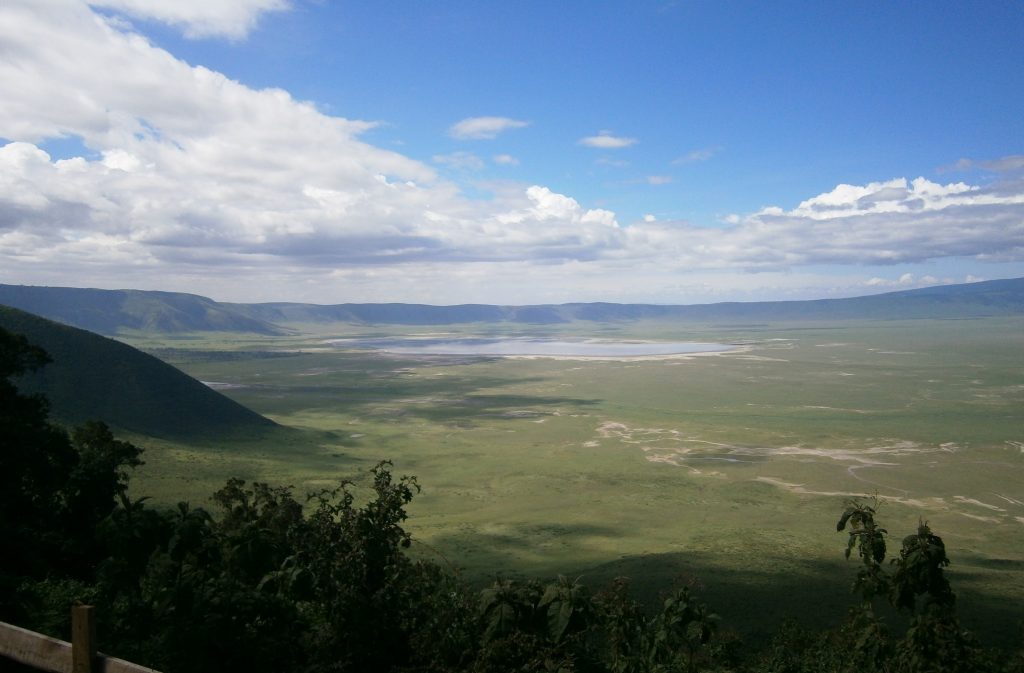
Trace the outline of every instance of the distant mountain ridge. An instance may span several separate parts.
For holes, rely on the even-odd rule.
[[[74,425],[89,420],[101,420],[117,428],[153,437],[189,439],[203,437],[251,436],[277,426],[274,422],[237,403],[162,361],[120,342],[80,329],[61,324],[12,308],[0,307],[0,327],[25,337],[48,353],[53,361],[38,371],[20,378],[15,382],[23,391],[44,394],[50,402],[53,416],[63,422]]]
[[[279,334],[280,330],[274,326],[246,316],[211,299],[197,295],[173,292],[30,286],[0,285],[0,305],[10,306],[53,320],[101,334],[112,335],[123,329],[165,333],[200,331],[228,331]]]
[[[167,333],[198,331],[233,331],[271,335],[287,333],[289,323],[329,323],[415,325],[438,325],[481,322],[531,324],[555,324],[576,321],[622,321],[660,319],[701,322],[874,319],[958,318],[1024,315],[1024,278],[931,287],[850,298],[761,302],[732,302],[692,305],[590,303],[514,306],[471,304],[444,306],[399,303],[323,305],[285,302],[248,304],[219,302],[197,295],[167,292],[0,285],[0,305],[8,305],[61,322],[105,334],[116,334],[123,329]]]

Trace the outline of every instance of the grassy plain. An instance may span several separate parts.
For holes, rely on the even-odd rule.
[[[878,494],[894,548],[922,517],[946,540],[963,615],[987,637],[1001,641],[1013,633],[1024,595],[1024,319],[980,319],[713,326],[648,322],[522,327],[483,325],[419,328],[295,325],[295,337],[199,334],[176,339],[128,333],[124,340],[159,356],[284,426],[258,441],[179,445],[139,439],[149,449],[134,488],[165,503],[185,498],[201,504],[229,475],[295,486],[299,493],[355,477],[382,457],[394,460],[396,472],[417,475],[424,490],[411,506],[409,526],[419,542],[418,551],[459,567],[467,576],[580,574],[593,586],[622,573],[651,594],[675,581],[700,583],[707,600],[733,625],[754,635],[786,614],[841,620],[855,567],[842,561],[844,537],[833,529],[846,497]],[[326,347],[326,338],[420,334],[430,332],[711,341],[743,345],[728,354],[624,361],[436,357],[422,360]]]

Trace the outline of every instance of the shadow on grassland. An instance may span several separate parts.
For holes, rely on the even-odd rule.
[[[632,595],[649,610],[657,609],[668,592],[680,586],[691,586],[721,619],[721,628],[737,632],[748,644],[759,646],[766,644],[788,618],[808,628],[818,630],[840,626],[859,599],[850,591],[857,568],[856,560],[844,561],[840,550],[835,561],[759,556],[755,559],[739,559],[732,555],[694,552],[677,552],[629,556],[587,567],[556,569],[547,564],[530,564],[530,545],[516,535],[506,540],[506,536],[487,536],[495,544],[488,550],[485,544],[473,544],[466,561],[475,568],[495,568],[489,575],[468,578],[480,587],[492,581],[495,575],[523,578],[511,568],[534,569],[528,576],[549,578],[561,573],[578,577],[593,593],[607,587],[617,577],[629,577]],[[976,635],[983,645],[1007,648],[1019,645],[1019,624],[1024,615],[1018,596],[997,591],[1007,582],[1005,575],[998,586],[992,584],[991,569],[973,565],[970,560],[955,561],[947,573],[958,599],[958,610],[963,626]],[[896,635],[901,634],[907,626],[905,618],[882,605],[875,608]],[[1012,570],[1002,563],[999,571],[1016,573],[1015,585],[1024,579],[1024,563],[1018,561]],[[608,534],[608,529],[569,531],[569,537]],[[743,567],[744,563],[756,564],[756,568]]]
[[[804,560],[785,557],[759,559],[757,571],[738,567],[737,559],[713,554],[679,552],[628,557],[590,568],[584,575],[591,586],[600,586],[619,576],[630,577],[636,596],[647,605],[657,605],[666,590],[683,583],[696,584],[704,601],[722,617],[722,626],[733,628],[753,644],[767,641],[785,619],[790,618],[809,628],[826,628],[839,625],[859,599],[851,591],[858,562]],[[947,575],[957,595],[958,614],[964,627],[974,633],[985,646],[1009,647],[1019,642],[1018,624],[1024,616],[1019,597],[998,592],[992,585],[990,575],[966,559],[954,559]],[[884,608],[878,610],[895,633],[902,633],[906,626],[904,618]],[[1015,570],[1018,585],[1024,576],[1023,562]]]
[[[596,405],[602,400],[544,395],[483,392],[508,387],[508,378],[484,376],[403,377],[393,372],[382,374],[356,371],[342,379],[337,377],[295,385],[272,383],[253,384],[244,389],[230,391],[233,397],[258,410],[270,414],[325,411],[334,414],[389,418],[402,417],[432,421],[465,424],[481,418],[516,417],[528,413],[544,415],[557,408],[582,409]],[[513,381],[517,385],[539,385],[547,380],[541,377],[527,377]]]
[[[431,404],[407,404],[397,413],[402,416],[409,416],[440,423],[454,423],[474,425],[474,419],[489,418],[519,418],[540,417],[548,415],[555,409],[567,407],[577,410],[598,404],[599,400],[576,398],[533,395],[491,394],[469,394],[431,400]]]

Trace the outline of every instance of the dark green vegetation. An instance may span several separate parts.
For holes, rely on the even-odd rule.
[[[1024,314],[1024,278],[902,291],[863,297],[824,300],[713,304],[688,306],[594,303],[524,306],[467,305],[437,306],[411,304],[355,304],[321,305],[290,303],[237,304],[216,302],[205,297],[179,293],[0,285],[0,305],[7,305],[106,335],[125,330],[167,333],[199,331],[246,332],[271,335],[288,333],[288,325],[298,323],[337,323],[390,325],[450,325],[470,323],[549,325],[578,321],[597,322],[651,320],[703,322],[736,322],[806,320],[868,320],[993,317]]]
[[[97,553],[92,526],[109,514],[116,497],[126,490],[127,469],[139,465],[139,448],[115,439],[105,425],[93,422],[78,428],[71,437],[62,429],[49,423],[46,399],[39,396],[21,394],[14,385],[13,378],[44,366],[49,359],[46,353],[23,337],[0,328],[0,536],[7,550],[0,574],[0,600],[9,612],[19,580],[26,577],[73,576],[82,569],[80,564]]]
[[[903,541],[899,556],[886,565],[886,532],[875,519],[875,508],[853,501],[836,526],[850,531],[847,555],[856,548],[862,564],[853,586],[862,600],[838,630],[812,632],[784,624],[766,648],[750,648],[728,633],[728,615],[716,615],[685,586],[670,588],[657,606],[647,611],[632,598],[624,578],[593,595],[577,581],[562,579],[546,584],[500,580],[477,592],[439,564],[410,558],[406,508],[420,488],[414,477],[393,478],[390,463],[377,463],[362,486],[345,482],[297,500],[290,489],[231,479],[214,494],[215,513],[183,503],[163,511],[127,494],[128,470],[140,465],[140,448],[114,438],[103,423],[89,423],[68,434],[48,422],[45,399],[19,393],[11,380],[46,364],[45,352],[0,328],[0,535],[25,554],[0,555],[0,619],[65,636],[67,608],[73,599],[94,603],[102,616],[99,637],[105,651],[174,673],[330,671],[592,671],[596,672],[795,671],[991,672],[1018,673],[1024,669],[1024,652],[984,651],[957,620],[955,597],[943,571],[949,563],[943,542],[925,523]],[[876,601],[910,617],[892,633],[876,614]]]
[[[52,322],[22,311],[0,306],[0,327],[24,336],[47,352],[52,361],[50,365],[35,372],[25,372],[18,383],[25,391],[45,393],[58,419],[71,424],[99,418],[115,427],[146,436],[179,439],[202,437],[255,437],[273,428],[275,424],[157,359],[119,342],[79,329]]]

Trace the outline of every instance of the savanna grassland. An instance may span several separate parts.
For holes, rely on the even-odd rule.
[[[783,615],[841,620],[854,568],[841,559],[845,537],[833,528],[845,500],[857,494],[881,499],[879,515],[897,541],[923,518],[946,540],[964,624],[997,641],[1014,633],[1024,592],[1024,319],[995,318],[709,326],[663,322],[589,323],[514,329],[483,325],[420,328],[295,325],[293,337],[197,334],[181,337],[128,334],[123,339],[162,358],[283,426],[260,439],[177,444],[144,439],[146,465],[133,478],[133,490],[167,504],[186,498],[199,505],[230,476],[294,486],[299,493],[355,477],[382,457],[394,460],[396,473],[415,474],[423,488],[409,508],[416,552],[460,568],[466,577],[579,575],[594,586],[618,575],[631,575],[637,588],[654,592],[676,581],[695,583],[727,623],[750,633],[773,629]],[[432,333],[707,341],[738,345],[728,354],[626,360],[520,359],[451,357],[413,358],[334,348],[325,341],[334,338]]]

